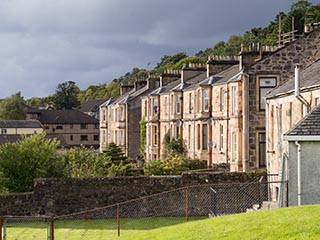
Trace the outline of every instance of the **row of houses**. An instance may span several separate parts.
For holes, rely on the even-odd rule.
[[[207,160],[208,165],[223,163],[229,163],[231,171],[245,171],[259,169],[266,169],[271,173],[279,173],[281,153],[274,151],[275,145],[283,146],[282,142],[277,140],[275,136],[279,136],[292,127],[314,106],[318,104],[315,92],[309,108],[298,100],[290,101],[279,95],[282,90],[284,91],[294,75],[294,70],[297,64],[309,81],[314,81],[304,72],[318,69],[316,62],[320,57],[320,30],[315,28],[289,44],[277,48],[254,45],[249,48],[242,48],[239,56],[221,57],[210,57],[206,65],[192,64],[185,66],[179,71],[166,71],[159,77],[150,77],[145,81],[138,81],[134,84],[121,86],[121,96],[116,99],[110,99],[100,106],[100,149],[103,150],[108,143],[114,142],[120,146],[131,159],[139,156],[140,128],[139,122],[142,118],[146,122],[145,156],[147,161],[163,158],[164,146],[163,142],[166,134],[172,137],[181,138],[188,156],[193,159]],[[276,119],[278,109],[268,102],[282,102],[286,100],[287,104],[282,103],[282,114],[292,115],[291,121],[287,121]],[[278,133],[272,132],[280,130],[275,126],[280,126],[282,132]],[[288,103],[292,110],[285,110]],[[271,95],[266,98],[268,91]],[[311,86],[306,82],[306,86]]]

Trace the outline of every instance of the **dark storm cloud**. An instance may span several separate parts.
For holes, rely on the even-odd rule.
[[[98,84],[107,82],[129,71],[134,67],[146,67],[147,62],[157,63],[163,55],[167,55],[182,51],[192,54],[211,46],[218,41],[225,40],[232,34],[240,34],[253,27],[267,25],[279,11],[287,11],[293,1],[289,0],[242,0],[202,0],[196,1],[180,0],[44,0],[1,0],[0,5],[0,79],[1,83],[0,99],[20,90],[26,98],[34,96],[45,96],[55,91],[57,84],[69,80],[73,80],[83,89],[92,84]]]

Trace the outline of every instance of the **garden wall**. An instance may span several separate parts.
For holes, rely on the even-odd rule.
[[[52,216],[56,216],[83,211],[113,204],[153,194],[188,186],[203,184],[234,183],[249,182],[258,177],[263,175],[263,173],[231,173],[184,173],[180,176],[160,176],[120,177],[96,178],[51,179],[36,179],[34,182],[34,192],[30,193],[25,193],[4,195],[0,195],[0,215],[27,216],[36,216],[41,215]]]

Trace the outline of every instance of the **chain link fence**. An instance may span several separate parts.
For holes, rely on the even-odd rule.
[[[256,181],[257,182],[221,184],[215,185],[210,184],[185,187],[178,189],[161,193],[108,206],[72,214],[52,218],[46,217],[33,218],[31,217],[3,217],[1,221],[3,230],[1,239],[82,239],[107,239],[114,238],[118,236],[130,236],[131,231],[142,230],[147,230],[165,226],[179,224],[184,222],[225,215],[245,212],[254,208],[259,210],[262,206],[264,201],[270,201],[269,193],[270,185],[275,183]]]

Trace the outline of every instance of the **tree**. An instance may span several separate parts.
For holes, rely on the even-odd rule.
[[[53,99],[54,107],[57,109],[71,109],[78,106],[80,103],[78,99],[78,95],[80,92],[80,90],[76,83],[72,81],[68,81],[60,84],[57,87],[56,92]]]
[[[44,133],[28,136],[22,136],[22,139],[14,143],[6,143],[0,146],[0,171],[5,179],[4,186],[11,192],[21,192],[32,191],[33,187],[33,180],[36,178],[61,177],[65,176],[65,164],[62,157],[57,152],[57,148],[60,143],[56,140],[50,140],[46,138]]]
[[[65,152],[64,157],[68,167],[68,175],[71,177],[95,177],[100,176],[101,164],[99,156],[95,151],[93,148],[87,148],[83,146],[72,148]]]
[[[22,97],[20,92],[14,94],[0,102],[0,119],[5,120],[21,120],[25,119],[25,117],[26,111],[23,97]]]
[[[143,157],[145,155],[146,145],[146,123],[144,115],[139,122],[140,126],[140,153]]]
[[[106,148],[101,155],[103,163],[101,167],[103,176],[104,175],[113,176],[130,175],[131,174],[130,169],[131,169],[131,165],[129,164],[128,159],[124,154],[121,148],[114,143],[112,142],[108,144]]]

